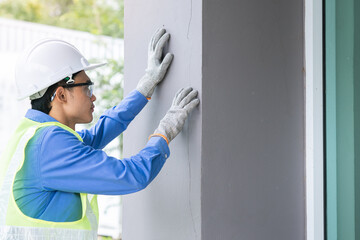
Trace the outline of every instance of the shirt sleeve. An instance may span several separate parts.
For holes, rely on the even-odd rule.
[[[42,140],[40,151],[39,162],[40,175],[43,189],[48,191],[59,190],[57,191],[112,195],[119,195],[131,193],[144,189],[159,173],[170,153],[166,141],[160,137],[154,137],[149,140],[144,148],[136,155],[121,160],[108,156],[104,151],[96,149],[80,141],[71,133],[59,127],[48,127]]]
[[[148,101],[141,93],[136,90],[134,90],[116,106],[112,108],[107,110],[99,119],[97,123],[92,128],[78,131],[79,135],[83,138],[84,143],[96,149],[102,149],[110,142],[125,130],[129,124],[135,117],[144,107]]]

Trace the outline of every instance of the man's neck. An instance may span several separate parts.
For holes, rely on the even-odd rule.
[[[64,114],[62,114],[56,111],[50,111],[49,115],[61,123],[69,127],[73,130],[75,130],[75,123],[73,123],[70,121],[65,117],[64,118]]]

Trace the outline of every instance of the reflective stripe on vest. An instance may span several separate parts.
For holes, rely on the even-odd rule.
[[[21,122],[0,160],[0,187],[0,239],[25,240],[29,239],[34,240],[57,239],[61,240],[76,239],[97,239],[98,215],[97,196],[92,194],[90,200],[86,194],[80,193],[82,208],[82,217],[80,220],[71,222],[54,222],[37,219],[32,218],[23,214],[15,202],[13,194],[13,185],[15,178],[17,172],[21,169],[25,159],[25,149],[27,144],[39,128],[49,126],[58,126],[72,133],[81,141],[81,137],[74,131],[61,123],[53,122],[40,123],[24,118]]]

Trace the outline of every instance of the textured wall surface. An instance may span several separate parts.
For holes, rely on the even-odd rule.
[[[125,0],[125,93],[129,92],[136,87],[138,81],[144,73],[147,61],[147,46],[152,35],[158,27],[164,27],[172,34],[168,50],[174,54],[174,60],[166,78],[156,90],[151,100],[140,114],[129,127],[124,136],[124,156],[129,156],[135,154],[146,144],[148,136],[152,133],[170,106],[173,98],[179,87],[191,86],[198,90],[201,98],[201,2],[157,0],[153,1]],[[170,143],[170,156],[159,175],[146,189],[138,193],[124,197],[123,234],[125,240],[160,239],[167,240],[200,239],[201,229],[200,212],[200,183],[201,173],[200,169],[201,143],[201,106],[193,112],[185,125],[183,132]]]
[[[147,1],[125,0],[125,89],[127,93],[135,87],[146,66],[146,47],[151,35],[156,28],[163,25],[172,35],[169,50],[175,54],[174,62],[165,82],[157,89],[153,98],[146,108],[125,133],[125,155],[134,154],[141,149],[161,118],[168,108],[174,93],[182,86],[190,85],[200,90],[201,107],[192,114],[183,131],[170,145],[171,155],[157,179],[145,191],[124,197],[123,231],[125,240],[159,239],[250,240],[268,239],[281,240],[305,239],[304,132],[304,67],[303,0],[241,0],[173,1],[157,0]]]
[[[202,158],[202,239],[233,239],[256,240],[262,239],[281,240],[290,240],[305,239],[304,147],[304,131],[303,20],[303,0],[281,0],[275,1],[259,0],[225,1],[208,0],[203,2],[203,39]]]

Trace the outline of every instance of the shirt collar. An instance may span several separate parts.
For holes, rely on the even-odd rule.
[[[31,120],[42,123],[47,122],[58,122],[57,120],[49,115],[37,110],[31,109],[29,109],[26,114],[25,117]]]

